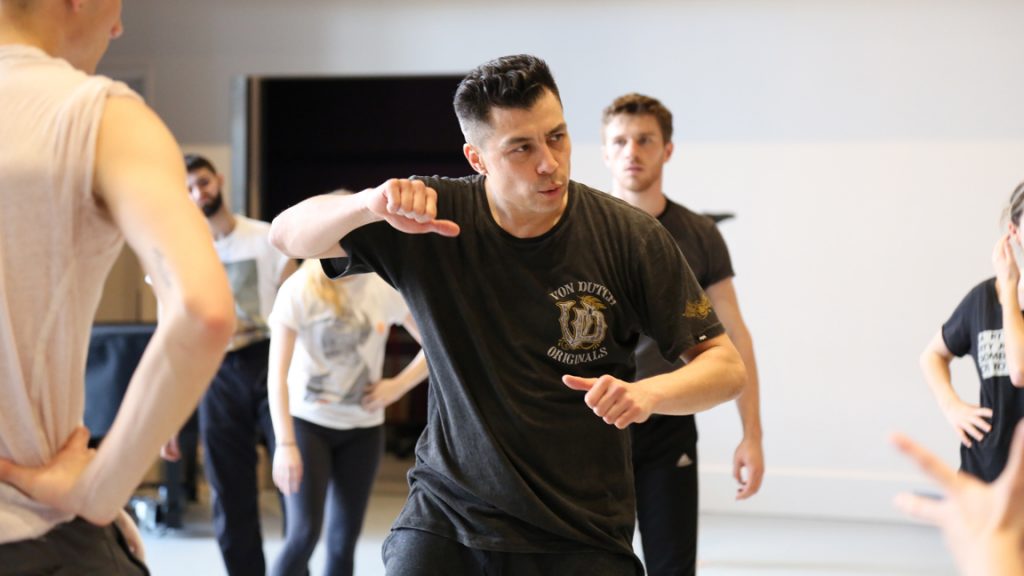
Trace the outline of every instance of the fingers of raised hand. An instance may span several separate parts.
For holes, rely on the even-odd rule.
[[[932,453],[912,440],[900,434],[894,434],[891,440],[900,451],[912,459],[919,468],[946,490],[956,481],[956,472],[951,469],[936,456]]]
[[[908,493],[900,493],[895,498],[894,503],[898,509],[910,516],[934,525],[941,525],[944,514],[944,502],[936,499]]]

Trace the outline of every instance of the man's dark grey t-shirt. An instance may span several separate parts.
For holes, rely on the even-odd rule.
[[[565,213],[554,228],[540,237],[519,240],[501,229],[491,216],[481,175],[459,179],[421,178],[438,192],[438,218],[454,220],[462,228],[458,238],[404,234],[381,222],[361,227],[340,241],[349,257],[322,261],[329,276],[374,270],[403,294],[420,328],[431,372],[427,428],[418,443],[407,503],[394,527],[415,528],[445,536],[477,549],[517,552],[583,551],[595,548],[631,554],[635,509],[629,435],[601,421],[584,402],[582,392],[569,389],[560,380],[565,373],[594,378],[606,373],[631,382],[635,371],[633,356],[639,334],[651,335],[666,358],[675,358],[690,347],[722,333],[722,328],[672,238],[655,219],[606,194],[572,181]]]

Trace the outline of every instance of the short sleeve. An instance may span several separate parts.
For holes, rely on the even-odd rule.
[[[715,313],[707,296],[702,290],[674,240],[662,226],[651,227],[639,254],[644,255],[637,259],[637,276],[641,293],[639,309],[642,319],[644,332],[655,341],[663,357],[673,363],[682,353],[698,344],[722,334],[724,330]]]
[[[708,227],[706,236],[707,246],[707,266],[708,266],[706,286],[711,286],[723,280],[731,278],[735,275],[727,245],[717,225],[713,223]]]
[[[974,288],[959,304],[949,318],[942,326],[941,331],[944,342],[951,353],[958,357],[962,357],[970,352],[973,336],[972,319],[979,306],[978,300],[981,293],[980,286]]]

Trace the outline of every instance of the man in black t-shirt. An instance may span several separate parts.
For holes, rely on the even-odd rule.
[[[281,214],[273,223],[272,241],[288,254],[322,258],[328,275],[375,271],[402,293],[420,327],[431,372],[427,427],[417,446],[409,498],[383,548],[388,575],[508,573],[615,575],[643,572],[631,548],[635,507],[627,426],[657,413],[687,414],[712,407],[739,394],[745,375],[741,361],[669,235],[652,218],[620,201],[569,179],[570,141],[557,88],[545,63],[533,56],[504,57],[479,66],[459,84],[454,105],[465,137],[464,154],[477,175],[460,179],[426,178],[392,180],[353,195],[328,195],[311,198]],[[640,334],[648,334],[666,359],[686,358],[686,366],[669,374],[634,382],[633,352]]]
[[[613,194],[657,218],[675,239],[701,287],[705,290],[714,309],[745,362],[748,376],[747,386],[737,402],[743,426],[743,437],[734,454],[733,475],[739,484],[736,499],[746,499],[758,491],[764,471],[757,371],[751,338],[741,314],[732,281],[733,273],[728,248],[713,221],[669,200],[662,190],[662,169],[673,153],[671,112],[657,99],[635,93],[621,96],[605,109],[603,117],[603,155],[613,177]],[[650,576],[695,574],[698,503],[697,434],[693,415],[683,416],[654,416],[646,422],[632,426],[634,472],[636,479],[638,518],[646,565]],[[677,369],[679,362],[668,362],[655,351],[648,339],[642,338],[637,350],[637,379]]]

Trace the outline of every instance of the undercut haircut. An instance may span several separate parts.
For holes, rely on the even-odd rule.
[[[673,129],[672,113],[658,100],[652,97],[637,93],[629,93],[617,98],[603,111],[602,126],[607,126],[615,116],[624,114],[636,116],[645,115],[653,116],[659,125],[664,143],[672,143]]]
[[[483,64],[474,69],[460,82],[454,97],[454,109],[466,141],[474,143],[480,135],[481,128],[490,126],[490,115],[493,108],[529,109],[540,100],[546,90],[551,92],[561,104],[558,88],[546,63],[541,59],[531,55],[522,54],[501,57]]]

